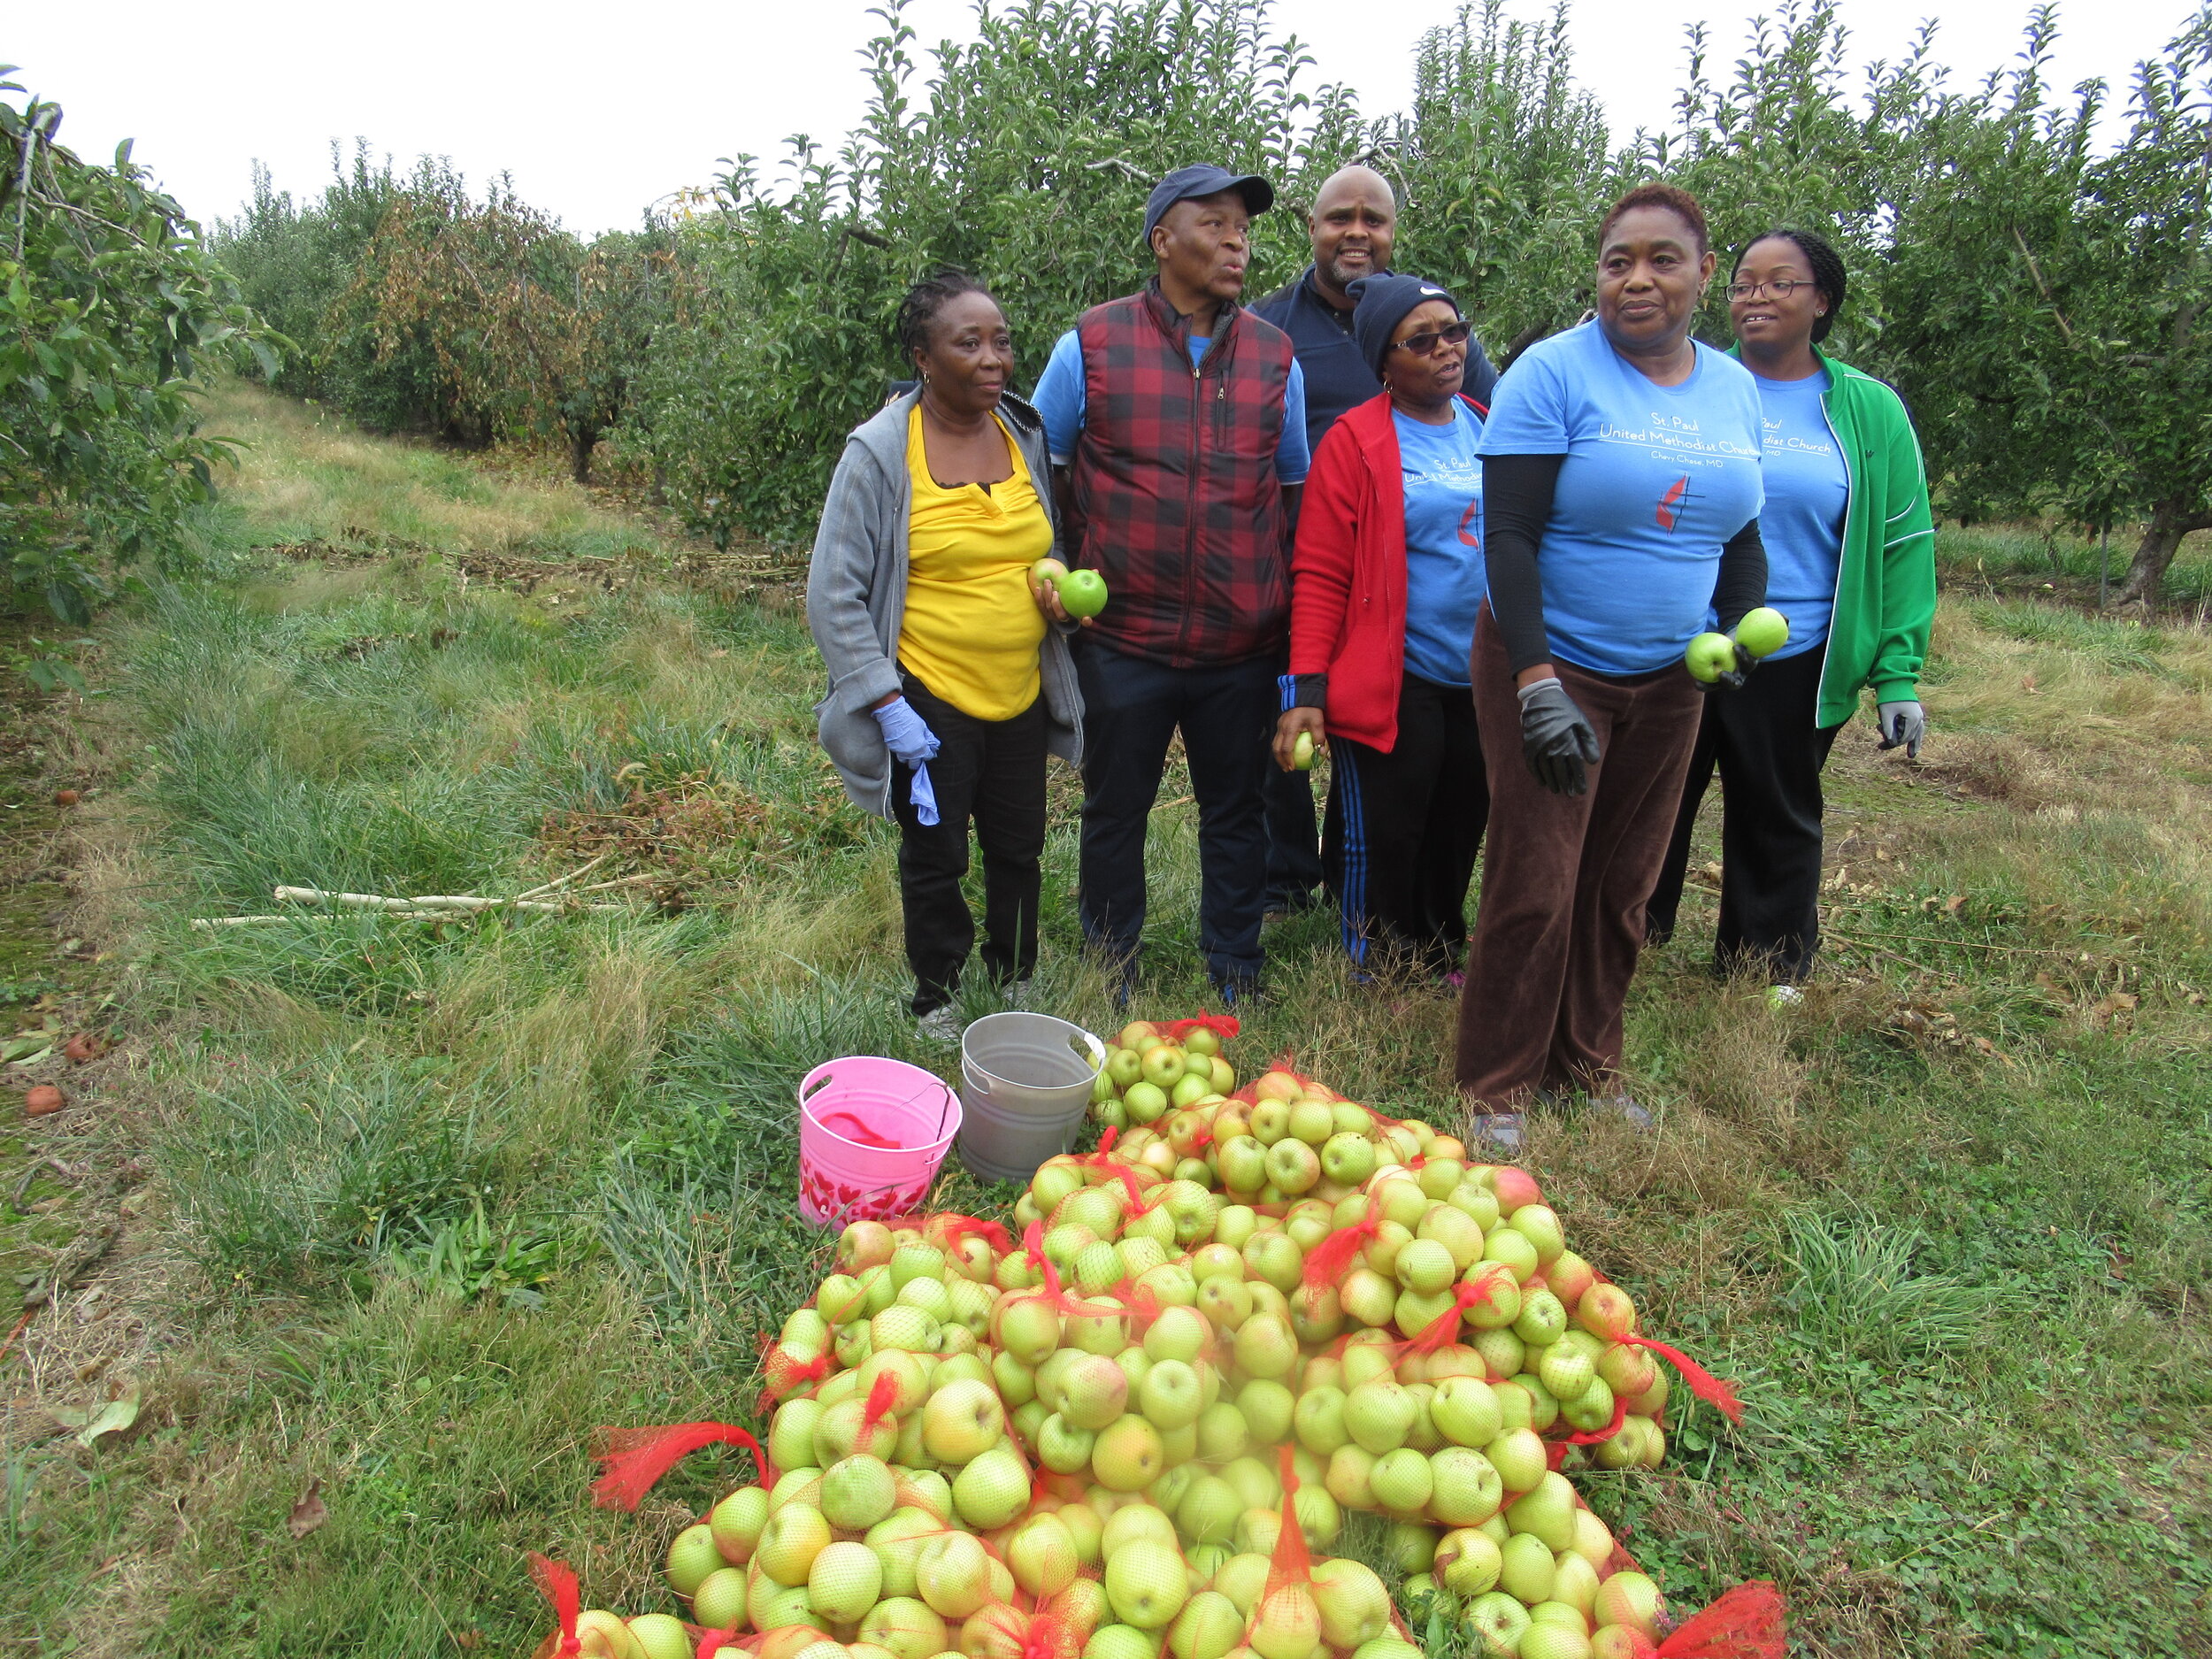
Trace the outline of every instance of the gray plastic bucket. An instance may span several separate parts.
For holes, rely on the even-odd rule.
[[[962,1159],[976,1174],[993,1180],[1027,1180],[1042,1162],[1070,1148],[1080,1126],[1107,1051],[1099,1038],[1068,1022],[1048,1015],[1016,1011],[985,1016],[968,1025],[963,1036],[961,1100],[964,1116],[957,1143]]]

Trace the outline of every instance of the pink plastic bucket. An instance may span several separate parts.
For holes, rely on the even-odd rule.
[[[800,1210],[804,1218],[815,1226],[891,1217],[918,1210],[962,1124],[962,1110],[956,1095],[940,1078],[920,1068],[888,1058],[856,1056],[831,1060],[809,1073],[800,1087]]]

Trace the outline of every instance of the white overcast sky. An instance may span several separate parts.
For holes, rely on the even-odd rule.
[[[362,135],[403,163],[424,152],[449,157],[474,183],[506,171],[522,196],[583,233],[634,226],[643,204],[712,176],[718,157],[744,152],[773,158],[795,131],[833,142],[857,119],[866,92],[856,50],[879,27],[864,0],[619,1],[535,0],[527,5],[484,0],[384,0],[364,7],[220,0],[188,12],[143,0],[105,0],[102,4],[14,6],[0,28],[0,60],[24,66],[15,79],[65,106],[62,142],[102,160],[124,136],[193,214],[227,216],[249,192],[250,162],[268,164],[280,188],[311,195],[327,179],[329,141]],[[1602,98],[1617,136],[1666,125],[1684,64],[1683,26],[1709,21],[1721,71],[1733,59],[1755,0],[1578,0],[1570,13],[1579,77]],[[1275,21],[1311,47],[1319,78],[1351,83],[1370,115],[1402,107],[1410,90],[1413,44],[1422,32],[1455,16],[1455,1],[1277,0]],[[2019,49],[2025,0],[1843,0],[1857,58],[1896,57],[1923,17],[1939,12],[1939,58],[1965,81],[2011,62]],[[2101,75],[2124,96],[2135,61],[2159,50],[2194,11],[2190,0],[2071,0],[2061,9],[2061,84]],[[972,33],[972,0],[915,0],[909,15],[923,44]],[[1543,0],[1509,0],[1516,16],[1540,16]]]

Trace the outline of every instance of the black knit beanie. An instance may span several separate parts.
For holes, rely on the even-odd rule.
[[[1452,306],[1455,315],[1460,311],[1452,295],[1443,288],[1417,276],[1390,274],[1360,278],[1347,286],[1345,293],[1356,302],[1352,326],[1356,344],[1378,380],[1383,379],[1383,366],[1394,330],[1409,313],[1425,302],[1440,299]]]

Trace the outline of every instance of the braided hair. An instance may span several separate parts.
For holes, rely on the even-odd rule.
[[[931,328],[941,310],[954,298],[972,292],[996,301],[981,281],[956,267],[944,267],[917,280],[901,301],[896,315],[895,330],[898,344],[911,363],[916,354],[927,349]]]
[[[1810,337],[1815,343],[1825,340],[1842,309],[1847,291],[1847,277],[1843,260],[1832,244],[1816,233],[1793,228],[1774,228],[1751,240],[1738,254],[1731,271],[1732,283],[1752,248],[1765,240],[1783,240],[1794,245],[1803,256],[1812,274],[1814,285],[1827,303],[1826,311],[1813,322]]]

